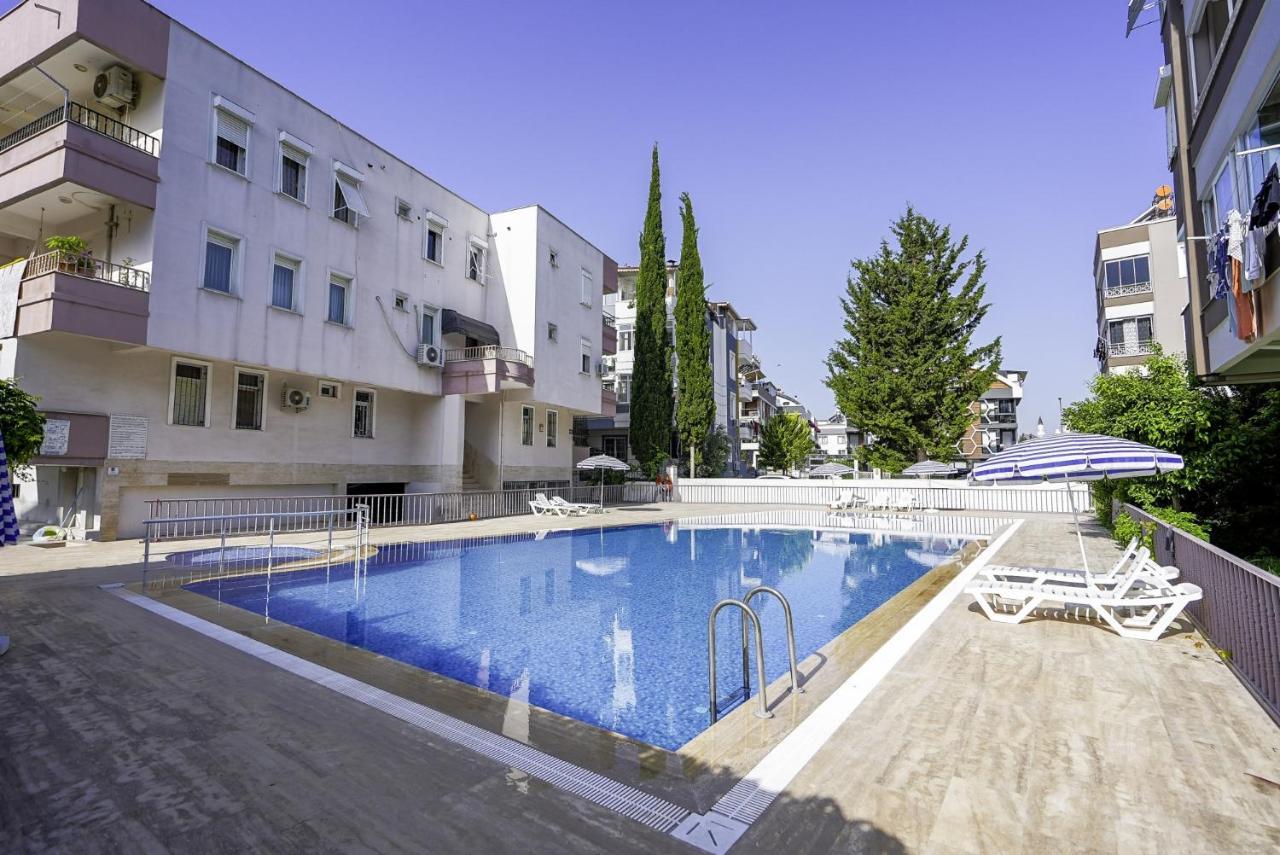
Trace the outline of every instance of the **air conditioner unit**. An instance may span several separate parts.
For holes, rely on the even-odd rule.
[[[293,409],[298,412],[308,409],[311,404],[311,394],[305,390],[293,387],[284,386],[282,396],[282,408],[287,409]]]
[[[132,107],[136,104],[137,93],[132,72],[123,66],[113,65],[99,73],[94,79],[93,90],[95,98],[100,102],[115,108]]]
[[[417,351],[417,363],[421,366],[426,366],[441,367],[444,363],[444,351],[440,346],[431,344],[419,344]]]

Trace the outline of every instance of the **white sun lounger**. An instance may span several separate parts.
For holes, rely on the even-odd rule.
[[[903,512],[907,512],[920,509],[921,505],[915,495],[906,491],[899,491],[893,498],[890,505],[891,509]]]
[[[1177,567],[1159,565],[1151,559],[1148,550],[1138,548],[1138,538],[1134,537],[1129,543],[1119,559],[1105,571],[1087,571],[1083,569],[1000,565],[988,565],[980,572],[984,576],[999,579],[1034,581],[1039,580],[1048,583],[1078,585],[1090,583],[1100,587],[1111,587],[1124,579],[1135,560],[1143,567],[1167,582],[1175,581],[1180,575]]]
[[[887,491],[879,491],[871,495],[867,502],[867,510],[889,510],[892,501]]]
[[[829,503],[829,509],[834,510],[838,510],[852,508],[856,501],[853,490],[842,490],[837,499]]]
[[[592,503],[576,503],[570,502],[559,496],[555,496],[550,499],[552,505],[571,514],[582,515],[590,513],[602,513],[604,509],[601,505]]]
[[[1013,581],[982,576],[974,580],[965,590],[973,596],[990,620],[1007,623],[1021,623],[1037,609],[1048,604],[1059,606],[1069,612],[1084,608],[1093,613],[1122,637],[1156,641],[1189,603],[1202,599],[1202,590],[1189,582],[1172,585],[1149,569],[1135,556],[1128,571],[1117,578],[1114,587],[1097,587],[1085,577],[1085,585],[1054,584],[1041,579],[1033,581]]]
[[[577,515],[584,515],[586,511],[569,505],[562,500],[558,503],[555,499],[549,500],[544,493],[537,493],[534,500],[529,501],[530,508],[534,515],[541,515],[552,513],[558,516]]]

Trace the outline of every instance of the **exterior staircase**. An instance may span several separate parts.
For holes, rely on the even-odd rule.
[[[464,469],[462,475],[461,490],[468,492],[473,492],[482,491],[486,488],[477,480],[471,471]]]

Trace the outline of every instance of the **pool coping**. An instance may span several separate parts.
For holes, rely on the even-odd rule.
[[[111,592],[145,609],[490,757],[709,851],[724,852],[760,815],[865,697],[1023,522],[1017,518],[986,538],[987,544],[960,567],[943,586],[928,583],[926,600],[844,676],[824,667],[818,674],[840,683],[828,692],[808,696],[808,708],[797,722],[785,675],[770,685],[774,711],[786,700],[792,705],[791,723],[765,745],[758,742],[760,720],[751,717],[744,703],[675,752],[526,704],[524,739],[510,739],[489,721],[479,725],[412,700],[289,652],[283,645],[305,636],[319,641],[332,652],[342,647],[429,678],[472,694],[472,699],[510,706],[513,700],[277,621],[273,632],[265,635],[233,625],[254,614],[191,592],[170,589],[155,596],[140,592],[137,585],[113,585]],[[757,739],[758,761],[724,793],[698,794],[690,782],[705,762],[694,756],[699,740],[734,720],[745,721]],[[528,724],[532,720],[567,723],[573,739],[608,740],[606,774],[529,745]],[[919,598],[921,582],[937,580],[946,562],[925,574],[807,658],[800,671],[811,671],[806,665],[906,594]],[[628,770],[635,781],[652,788],[661,782],[687,784],[686,793],[668,792],[666,799],[606,775]],[[213,603],[217,609],[193,608],[192,600]],[[707,795],[717,800],[709,810],[701,812]],[[470,713],[483,713],[482,704],[473,704]],[[226,620],[237,612],[241,620]]]

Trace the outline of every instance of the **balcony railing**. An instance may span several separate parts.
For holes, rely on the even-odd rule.
[[[1140,356],[1153,354],[1155,349],[1153,340],[1139,340],[1134,342],[1114,343],[1108,344],[1108,357]]]
[[[24,280],[58,272],[141,291],[149,291],[151,273],[130,267],[109,263],[86,254],[80,254],[62,251],[54,251],[35,256],[28,260],[23,275]]]
[[[445,350],[445,363],[456,362],[486,360],[492,359],[520,363],[532,368],[533,364],[532,356],[516,348],[494,345],[485,345],[465,348]]]
[[[614,315],[607,313],[603,313],[602,316],[603,326],[616,329],[616,319]]]
[[[1152,292],[1152,282],[1145,282],[1104,288],[1104,298],[1113,298]]]
[[[0,153],[65,122],[71,122],[103,135],[155,157],[159,155],[159,140],[155,137],[75,102],[70,102],[59,106],[32,122],[0,139]]]

